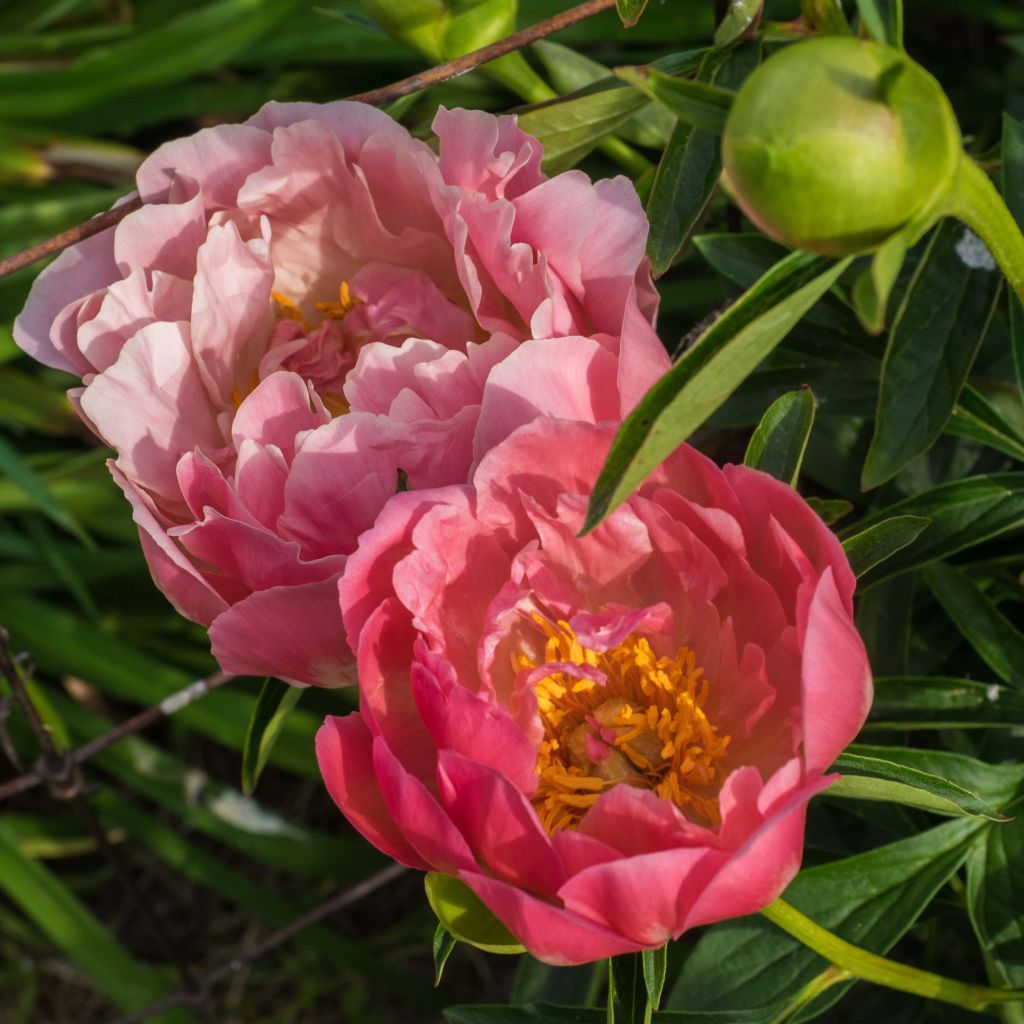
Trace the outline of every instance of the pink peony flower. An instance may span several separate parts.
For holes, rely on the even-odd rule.
[[[632,184],[621,178],[593,183],[578,171],[547,179],[540,171],[541,147],[508,117],[441,109],[435,120],[439,154],[373,107],[343,102],[326,105],[270,103],[245,124],[211,128],[161,147],[139,168],[138,189],[146,204],[115,227],[67,251],[39,277],[15,329],[16,340],[33,357],[81,376],[83,385],[69,395],[88,425],[118,453],[111,470],[132,505],[153,578],[182,614],[209,627],[214,653],[227,672],[277,675],[298,682],[335,685],[349,678],[349,660],[337,608],[336,583],[360,532],[368,528],[404,473],[411,488],[466,481],[474,457],[487,448],[475,427],[488,376],[524,339],[585,336],[617,362],[601,414],[618,419],[668,364],[652,328],[656,299],[645,258],[646,221]]]
[[[393,496],[350,560],[339,590],[348,640],[358,654],[361,712],[327,719],[317,737],[318,760],[328,789],[345,816],[377,847],[408,866],[452,874],[468,885],[533,955],[553,964],[573,964],[661,945],[690,927],[757,911],[778,896],[799,869],[807,802],[835,777],[822,774],[861,728],[871,699],[870,667],[852,618],[853,575],[839,543],[796,491],[743,465],[720,468],[684,445],[619,509],[587,537],[578,538],[590,490],[610,446],[612,427],[539,418],[512,433],[481,460],[470,487],[456,486]]]

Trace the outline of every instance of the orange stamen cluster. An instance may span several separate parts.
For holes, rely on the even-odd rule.
[[[720,821],[716,791],[712,786],[717,774],[716,764],[730,743],[730,736],[719,736],[704,711],[709,685],[691,650],[681,646],[672,657],[656,656],[647,638],[634,634],[606,652],[597,652],[580,644],[569,624],[563,620],[554,625],[536,614],[534,618],[547,637],[542,661],[535,661],[521,652],[512,658],[516,671],[556,662],[595,667],[606,681],[557,671],[533,684],[545,736],[538,751],[536,769],[540,781],[532,801],[547,832],[575,827],[603,792],[620,783],[647,789],[712,823]]]

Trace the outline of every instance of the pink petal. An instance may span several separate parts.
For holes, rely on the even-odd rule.
[[[451,874],[476,867],[472,854],[464,839],[437,800],[420,780],[405,770],[382,736],[376,736],[373,743],[374,766],[381,792],[397,827],[405,838],[432,869]]]
[[[802,670],[804,743],[805,758],[808,771],[825,770],[857,735],[867,716],[873,693],[870,667],[863,643],[834,581],[831,569],[826,569],[816,589],[810,606],[803,643],[803,666]]]
[[[587,963],[628,952],[639,951],[640,945],[566,909],[537,898],[516,887],[473,871],[462,871],[459,876],[509,929],[534,957],[546,963],[557,966]]]
[[[480,458],[519,427],[542,415],[590,423],[619,420],[620,416],[616,379],[618,365],[612,354],[590,338],[570,337],[550,340],[528,340],[495,367],[488,376],[475,443],[475,455]]]
[[[345,643],[337,603],[337,580],[335,576],[322,581],[295,586],[281,586],[257,592],[235,604],[216,619],[209,629],[213,655],[226,673],[242,675],[274,676],[288,682],[328,687],[349,685],[355,682],[351,652]]]
[[[118,280],[121,276],[113,257],[113,232],[109,229],[66,250],[35,279],[25,307],[15,321],[13,329],[14,341],[30,356],[46,365],[80,375],[90,372],[93,368],[80,354],[77,348],[73,318],[69,330],[58,338],[51,336],[58,314],[67,307],[78,304],[85,296]]]
[[[244,439],[253,440],[263,445],[275,445],[289,461],[294,454],[298,435],[330,422],[330,417],[319,403],[314,403],[309,387],[298,375],[280,370],[263,380],[239,405],[231,426],[232,439],[236,447],[240,447]]]
[[[316,735],[316,753],[321,775],[333,800],[352,825],[370,842],[389,856],[409,867],[429,871],[429,866],[408,843],[395,823],[382,796],[373,768],[373,738],[359,714],[354,713],[344,717],[327,716]]]
[[[465,837],[478,861],[494,876],[539,895],[553,898],[567,876],[529,801],[499,771],[475,762],[452,750],[440,750],[438,757],[438,783],[441,800],[455,825]]]

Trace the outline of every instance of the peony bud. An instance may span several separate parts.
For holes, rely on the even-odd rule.
[[[953,111],[939,84],[927,71],[896,49],[848,36],[826,36],[784,47],[753,73],[738,92],[725,127],[723,139],[723,167],[728,184],[746,215],[764,231],[794,248],[840,257],[874,249],[893,234],[924,217],[949,194],[962,159],[960,135]]]

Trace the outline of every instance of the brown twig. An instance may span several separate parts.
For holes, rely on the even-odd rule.
[[[350,100],[375,105],[382,105],[409,94],[458,76],[594,15],[614,7],[616,0],[588,0],[580,4],[474,51],[386,86],[351,96]],[[141,198],[134,196],[111,209],[54,237],[0,261],[0,277],[6,276],[116,225],[125,217],[143,205]]]
[[[111,1024],[141,1024],[157,1014],[179,1007],[191,1007],[208,996],[213,987],[235,974],[247,964],[287,942],[306,929],[373,893],[407,871],[402,865],[393,864],[343,892],[270,934],[261,941],[243,949],[199,978],[199,991],[177,991],[141,1009],[118,1018]]]
[[[161,719],[174,713],[190,703],[227,682],[232,677],[217,673],[209,677],[196,681],[157,704],[147,708],[101,735],[72,751],[59,755],[60,761],[76,771],[79,765],[126,737],[139,732]],[[52,785],[53,779],[44,760],[30,771],[0,785],[0,801],[32,789],[41,784]],[[1,643],[0,649],[5,649]]]

